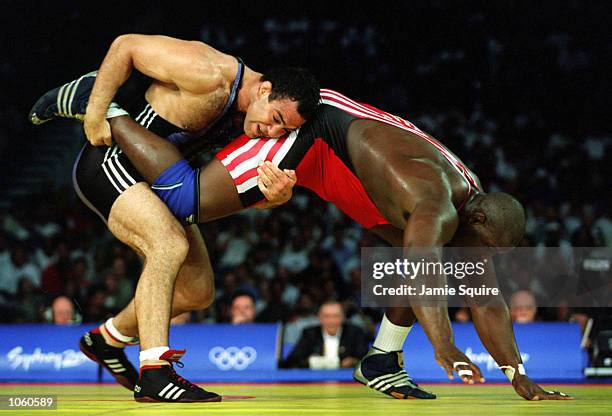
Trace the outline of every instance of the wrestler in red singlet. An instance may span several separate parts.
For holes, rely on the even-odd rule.
[[[311,189],[323,199],[332,203],[354,220],[366,228],[389,223],[384,217],[366,192],[353,167],[348,154],[346,140],[350,125],[354,120],[365,119],[379,121],[411,132],[434,146],[462,176],[468,184],[468,193],[457,209],[461,208],[473,193],[480,191],[475,176],[459,159],[440,143],[419,129],[411,122],[368,105],[359,103],[337,92],[327,89],[321,89],[321,103],[317,116],[300,129],[278,140],[251,139],[244,135],[225,147],[216,157],[227,168],[235,183],[241,200],[244,206],[251,206],[265,198],[257,186],[257,166],[260,161],[267,160],[271,161],[282,169],[295,169],[298,180],[297,185]]]

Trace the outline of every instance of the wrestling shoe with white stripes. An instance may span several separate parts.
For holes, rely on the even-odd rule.
[[[107,344],[99,329],[95,328],[82,336],[79,343],[80,349],[87,357],[104,367],[116,380],[121,385],[132,391],[138,379],[138,373],[127,357],[123,348],[118,348]]]
[[[36,125],[44,123],[58,117],[64,117],[82,120],[85,114],[88,101],[96,76],[95,70],[59,87],[53,89],[44,94],[34,105],[31,110],[29,117],[31,122]]]
[[[95,82],[97,71],[93,71],[82,76],[59,87],[53,89],[44,94],[34,105],[31,110],[29,116],[30,121],[35,125],[39,125],[58,117],[77,119],[82,121],[85,115],[89,98]],[[107,112],[107,118],[128,114],[115,103],[111,103]]]
[[[413,381],[403,367],[403,351],[386,352],[372,347],[366,356],[358,363],[353,373],[353,378],[357,381],[373,389],[397,399],[408,399],[412,398],[423,399],[435,399],[436,395],[421,388]]]
[[[168,361],[171,365],[146,365],[141,367],[140,377],[134,389],[134,397],[136,401],[141,402],[218,402],[222,400],[221,396],[215,393],[207,391],[194,384],[177,374],[173,367],[173,363],[176,363],[179,367],[183,367],[179,360],[186,350],[167,350],[159,359]]]

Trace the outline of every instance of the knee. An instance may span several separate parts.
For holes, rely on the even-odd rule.
[[[182,227],[171,227],[156,231],[156,237],[149,245],[147,252],[144,253],[146,257],[147,261],[162,261],[166,264],[174,264],[177,268],[185,262],[189,251],[189,242]]]

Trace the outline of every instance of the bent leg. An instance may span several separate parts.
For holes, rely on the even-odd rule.
[[[188,249],[188,242],[183,228],[159,199],[151,191],[145,183],[138,183],[127,190],[117,198],[111,210],[108,223],[111,231],[117,238],[141,254],[145,260],[143,270],[136,289],[134,307],[138,319],[141,350],[168,345],[168,333],[174,284],[177,274],[187,255]],[[121,320],[114,323],[122,328]]]
[[[173,304],[173,317],[185,312],[205,309],[213,303],[215,295],[214,282],[214,275],[205,242],[197,225],[191,225],[185,228],[186,233],[189,244],[189,251],[186,259],[179,272],[176,283],[175,288]]]
[[[186,259],[179,271],[175,284],[172,302],[171,317],[177,316],[185,312],[207,308],[214,301],[214,276],[206,247],[200,232],[196,225],[192,225],[185,228],[186,236],[189,243],[189,251]],[[123,335],[135,337],[139,334],[134,299],[112,320],[115,326]]]

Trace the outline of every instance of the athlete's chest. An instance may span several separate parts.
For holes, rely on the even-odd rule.
[[[145,97],[156,113],[168,121],[184,130],[194,132],[199,131],[215,121],[223,111],[229,98],[229,88],[221,87],[211,92],[204,94],[196,94],[183,92],[177,89],[158,84],[153,84],[148,90]]]

